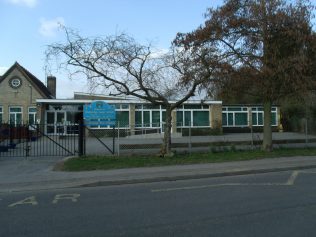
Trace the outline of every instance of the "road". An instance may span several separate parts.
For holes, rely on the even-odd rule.
[[[316,170],[302,170],[263,174],[165,182],[102,187],[61,189],[46,191],[7,193],[0,193],[0,236],[30,236],[34,237],[39,236],[138,236],[230,236],[238,237],[271,236],[314,236],[316,231]]]

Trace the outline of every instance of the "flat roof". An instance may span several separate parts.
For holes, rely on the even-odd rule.
[[[48,104],[86,104],[90,103],[95,100],[74,99],[37,99],[36,101],[37,103]],[[100,101],[105,101],[106,103],[113,104],[151,104],[151,102],[140,100],[97,100]],[[186,101],[182,104],[202,104],[200,103],[207,104],[222,104],[222,101],[202,100],[189,100],[187,101]],[[178,101],[168,101],[171,103],[175,103]]]

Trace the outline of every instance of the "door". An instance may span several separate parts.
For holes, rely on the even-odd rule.
[[[46,131],[47,134],[59,134],[57,135],[65,134],[66,129],[65,128],[65,111],[51,112],[48,111],[46,114],[46,118],[47,122]]]

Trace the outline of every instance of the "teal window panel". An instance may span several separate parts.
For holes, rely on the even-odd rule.
[[[37,109],[32,107],[33,108],[29,108],[29,113],[36,113],[37,111]]]
[[[135,111],[135,126],[137,127],[141,127],[142,125],[142,112],[140,111]]]
[[[184,107],[184,109],[201,109],[202,108],[201,104],[185,104]]]
[[[240,107],[228,107],[228,111],[242,111],[242,108]]]
[[[238,126],[247,126],[248,124],[248,114],[246,113],[235,113],[235,125]]]
[[[228,116],[228,121],[227,119],[228,123],[227,125],[230,126],[234,126],[234,122],[233,113],[229,113],[227,114]]]
[[[159,127],[160,125],[160,111],[152,111],[152,127]]]
[[[150,111],[143,111],[143,126],[145,127],[149,127],[151,126],[150,117]]]
[[[31,114],[28,115],[28,123],[31,124],[35,124],[36,122],[36,114],[31,113]]]
[[[209,126],[209,112],[207,111],[193,111],[193,126]]]
[[[258,113],[258,121],[257,125],[262,126],[263,126],[263,113]]]
[[[12,111],[12,113],[16,112],[17,113],[22,112],[22,108],[14,107],[12,108],[10,108],[10,114]]]
[[[165,122],[166,120],[166,112],[164,111],[162,111],[162,122]]]
[[[273,126],[277,125],[277,116],[275,112],[273,113],[271,113],[271,125],[275,125]]]
[[[252,125],[257,125],[258,123],[258,118],[257,113],[252,113]]]
[[[184,125],[187,126],[191,126],[191,111],[184,111]]]
[[[127,104],[121,104],[121,108],[124,109],[129,109],[129,105]]]
[[[227,122],[227,113],[222,113],[222,124],[223,126],[227,126],[228,125]]]
[[[160,105],[145,104],[143,105],[143,109],[160,109]]]
[[[183,126],[183,111],[177,111],[176,114],[177,122],[177,126]]]
[[[129,111],[116,111],[116,126],[123,127],[129,127]]]

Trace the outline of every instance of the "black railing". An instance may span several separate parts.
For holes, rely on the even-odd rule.
[[[79,146],[78,138],[79,136],[79,125],[77,124],[23,124],[18,125],[4,124],[0,124],[0,157],[8,156],[6,157],[37,156],[69,156],[78,154]],[[48,127],[53,128],[47,133]],[[63,127],[63,129],[59,128]]]

